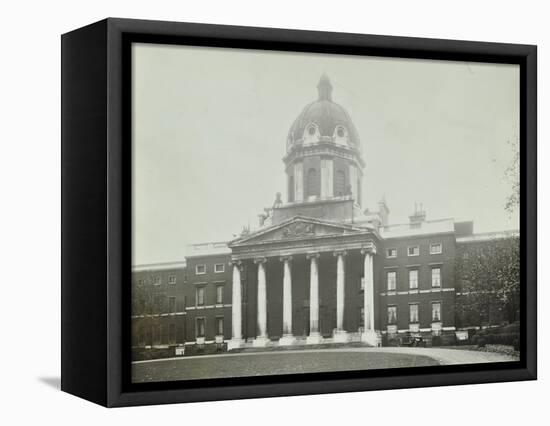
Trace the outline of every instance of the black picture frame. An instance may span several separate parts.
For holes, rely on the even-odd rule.
[[[526,45],[337,33],[109,18],[63,35],[62,40],[62,390],[108,407],[372,390],[526,380],[536,379],[537,323],[536,303],[537,221],[536,143],[537,135],[537,46]],[[200,380],[195,381],[135,384],[130,383],[130,224],[130,44],[140,42],[236,48],[469,61],[520,64],[520,171],[521,193],[520,213],[521,273],[521,360],[516,362],[384,370]]]

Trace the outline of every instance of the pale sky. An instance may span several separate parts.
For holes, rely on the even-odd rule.
[[[452,217],[458,220],[473,220],[475,233],[519,228],[519,214],[509,215],[504,209],[506,198],[511,192],[511,183],[503,176],[514,155],[509,141],[519,138],[519,66],[457,62],[246,50],[143,44],[135,44],[132,51],[133,61],[133,149],[133,264],[140,264],[183,260],[188,243],[229,240],[246,225],[256,226],[258,214],[273,203],[277,191],[286,199],[286,179],[282,159],[289,127],[306,104],[317,99],[317,84],[322,73],[327,72],[333,86],[333,100],[346,108],[359,132],[366,164],[363,183],[363,208],[376,209],[378,201],[384,194],[390,210],[390,223],[406,223],[416,201],[422,202],[429,220]]]

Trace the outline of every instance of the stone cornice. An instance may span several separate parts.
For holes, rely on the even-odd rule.
[[[283,161],[287,167],[295,161],[302,158],[315,155],[337,157],[356,162],[360,169],[365,168],[365,163],[358,151],[352,148],[337,145],[333,143],[320,141],[322,142],[309,145],[300,145],[295,147],[283,157]]]

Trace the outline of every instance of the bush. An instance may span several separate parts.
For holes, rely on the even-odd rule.
[[[486,339],[483,337],[475,336],[479,338],[476,339],[477,343],[476,342],[477,346],[482,348],[486,346]]]

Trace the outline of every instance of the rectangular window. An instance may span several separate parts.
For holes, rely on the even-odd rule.
[[[204,305],[205,293],[205,288],[203,287],[197,287],[196,290],[196,306],[202,306]]]
[[[161,276],[154,276],[153,279],[153,285],[161,285],[162,283],[162,281]]]
[[[224,263],[214,264],[214,272],[217,273],[223,273],[225,270],[225,265]]]
[[[409,307],[409,322],[412,323],[418,323],[418,304],[410,304]]]
[[[365,282],[364,277],[361,277],[360,282],[360,290],[363,291],[364,291],[365,287]]]
[[[195,270],[196,275],[201,275],[206,273],[206,265],[202,264],[200,265],[196,265]]]
[[[175,285],[177,280],[176,281],[176,276],[174,275],[170,275],[168,279],[168,283],[171,285]]]
[[[391,272],[387,272],[387,290],[390,291],[395,291],[396,287],[396,272],[394,271],[389,271]]]
[[[175,344],[176,342],[176,325],[174,324],[170,324],[169,327],[169,343],[171,344]]]
[[[196,319],[196,336],[197,338],[201,337],[205,337],[205,318],[201,317],[197,318]]]
[[[387,258],[393,258],[397,257],[397,249],[395,248],[388,248],[386,252]]]
[[[441,320],[441,303],[439,302],[432,302],[432,321],[435,322],[440,322]]]
[[[159,295],[155,295],[154,300],[154,306],[157,314],[158,313],[163,313],[165,309],[165,295],[161,294]]]
[[[176,311],[176,297],[172,296],[168,298],[168,309],[170,313],[172,313]]]
[[[361,327],[364,326],[364,307],[360,307],[360,323],[359,323]]]
[[[436,267],[431,269],[431,275],[432,287],[441,287],[441,269],[440,267]]]
[[[419,246],[410,246],[412,247],[408,247],[408,252],[407,250],[408,256],[419,256]]]
[[[397,308],[395,305],[391,305],[387,307],[387,321],[389,325],[392,325],[397,323]]]
[[[221,336],[223,336],[224,332],[224,330],[223,317],[216,317],[216,335]]]
[[[158,325],[153,325],[152,333],[153,337],[153,344],[156,345],[160,344],[162,335],[161,326],[160,324],[156,324]]]
[[[216,288],[216,304],[223,304],[223,300],[224,286],[222,285],[218,285]]]
[[[434,244],[430,244],[430,254],[441,254],[442,252],[442,244],[440,243],[432,243]]]
[[[417,289],[418,287],[418,270],[416,269],[413,269],[409,270],[409,288],[412,289]]]

